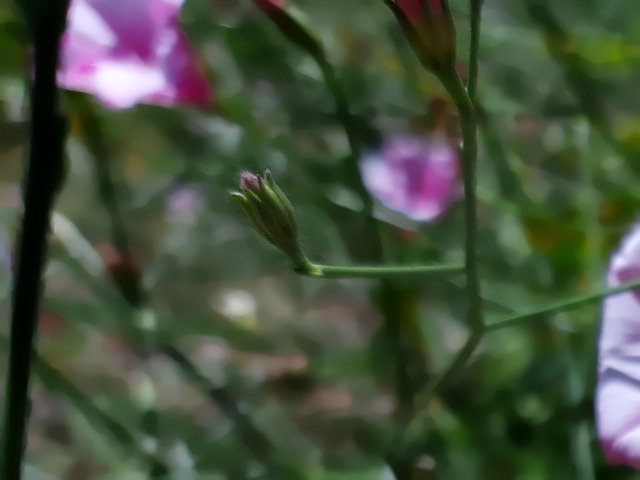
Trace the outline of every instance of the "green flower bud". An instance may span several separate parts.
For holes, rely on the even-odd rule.
[[[275,182],[268,169],[262,176],[246,171],[241,173],[239,191],[231,193],[232,197],[242,208],[254,228],[259,234],[291,259],[295,268],[305,270],[309,268],[310,262],[305,256],[300,246],[293,206],[285,194]]]

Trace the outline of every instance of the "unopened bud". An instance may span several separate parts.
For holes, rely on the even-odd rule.
[[[385,0],[385,2],[395,15],[414,52],[423,66],[434,74],[449,73],[455,68],[456,49],[455,44],[455,29],[453,20],[447,0]]]
[[[265,171],[262,176],[249,172],[241,172],[239,191],[232,192],[232,196],[240,205],[250,221],[253,228],[264,238],[290,258],[295,268],[307,269],[310,263],[303,253],[299,243],[297,225],[292,204],[274,180],[269,171]]]
[[[240,190],[250,190],[256,192],[260,189],[260,180],[257,175],[247,171],[241,173],[240,178]]]

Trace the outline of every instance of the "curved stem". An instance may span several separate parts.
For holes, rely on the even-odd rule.
[[[383,278],[405,276],[416,276],[437,275],[451,273],[459,273],[464,271],[464,265],[442,265],[420,266],[385,265],[379,266],[334,266],[315,264],[310,264],[307,268],[295,270],[301,275],[316,278],[336,279],[345,278]]]
[[[339,229],[353,258],[369,262],[382,262],[384,258],[381,232],[373,214],[374,202],[363,183],[358,166],[365,140],[363,134],[357,127],[345,92],[340,83],[336,70],[328,60],[321,44],[301,25],[283,9],[265,0],[253,0],[255,4],[267,14],[287,39],[310,55],[318,65],[321,71],[325,85],[335,101],[337,118],[343,127],[349,144],[350,154],[344,162],[344,174],[342,179],[344,183],[354,190],[362,202],[363,207],[358,213],[368,240],[366,249],[350,238],[344,225]],[[399,378],[409,378],[408,364],[403,360],[405,348],[395,325],[401,318],[405,324],[418,322],[414,315],[406,319],[408,309],[402,307],[405,300],[400,299],[390,283],[383,281],[380,285],[381,296],[386,298],[389,308],[383,310],[383,322],[387,331],[394,333],[387,338],[391,348],[391,360],[396,363]],[[397,398],[414,395],[413,389],[406,395],[406,385],[398,379],[395,387]],[[343,275],[333,271],[333,278],[339,278]],[[302,266],[300,274],[311,270]],[[377,274],[365,277],[377,278],[382,276]],[[352,271],[348,277],[354,276]]]
[[[456,71],[452,71],[446,75],[442,75],[440,79],[456,105],[460,116],[463,144],[462,154],[465,198],[465,214],[466,224],[465,247],[465,259],[466,289],[468,302],[467,323],[470,329],[470,334],[464,346],[453,358],[447,368],[432,380],[420,396],[418,406],[422,408],[426,407],[439,388],[458,373],[465,365],[475,350],[484,335],[485,327],[483,319],[482,299],[477,264],[477,182],[476,177],[477,147],[477,118],[473,103]]]
[[[128,427],[120,422],[98,407],[90,397],[85,394],[68,378],[35,351],[33,361],[33,373],[49,391],[56,392],[65,397],[85,418],[96,430],[107,433],[111,441],[119,448],[137,451],[138,455],[147,459],[151,463],[162,465],[162,462],[145,451]],[[0,348],[7,348],[9,344],[8,339],[0,334]]]
[[[493,331],[508,327],[515,326],[537,317],[553,314],[574,309],[591,304],[595,303],[607,297],[637,289],[640,289],[640,280],[625,283],[617,287],[575,298],[556,303],[541,309],[521,314],[517,314],[509,316],[501,320],[486,324],[486,331]]]
[[[363,205],[361,214],[364,222],[364,228],[368,231],[373,260],[382,260],[383,256],[382,240],[376,219],[373,214],[374,208],[374,202],[364,184],[357,164],[361,159],[363,142],[358,133],[354,124],[354,118],[346,95],[339,81],[334,67],[325,57],[323,50],[319,48],[317,52],[310,51],[311,55],[315,60],[321,71],[325,85],[334,99],[336,108],[336,116],[341,124],[348,142],[350,151],[350,156],[345,163],[346,174],[349,183],[356,192]]]
[[[456,71],[452,70],[438,77],[456,105],[460,118],[463,144],[462,148],[463,176],[465,196],[465,261],[464,270],[466,277],[466,291],[468,300],[467,323],[470,329],[469,337],[462,348],[453,357],[446,368],[435,377],[418,396],[416,402],[417,410],[410,418],[406,418],[394,440],[391,455],[402,450],[414,430],[414,426],[420,422],[423,413],[433,397],[445,383],[456,376],[469,360],[483,338],[485,331],[483,316],[482,301],[477,263],[477,169],[476,165],[478,152],[477,137],[478,122],[473,102]]]
[[[418,432],[418,434],[424,432],[419,428],[422,417],[422,413],[428,406],[431,400],[441,387],[457,375],[470,359],[484,336],[484,330],[480,329],[475,329],[471,333],[461,350],[457,353],[447,367],[431,380],[422,392],[417,396],[416,401],[418,409],[414,415],[405,419],[394,439],[392,450],[399,452],[406,446],[408,438],[411,438],[412,432]]]
[[[129,452],[134,451],[148,462],[160,469],[167,471],[167,468],[160,459],[147,452],[125,425],[119,422],[95,405],[93,401],[76,387],[71,381],[42,358],[37,356],[34,360],[34,372],[48,390],[57,392],[65,396],[97,430],[107,432],[113,441],[121,448]]]
[[[304,480],[302,474],[287,467],[278,460],[278,452],[276,447],[267,435],[262,432],[253,422],[249,415],[244,412],[242,406],[226,387],[218,386],[214,384],[177,348],[170,344],[162,343],[157,346],[162,354],[171,360],[184,375],[186,379],[214,404],[218,406],[222,414],[233,422],[243,443],[256,459],[270,470],[271,478],[276,478],[284,480]]]
[[[429,382],[424,390],[418,397],[418,404],[424,407],[426,407],[440,387],[456,376],[459,371],[464,367],[478,346],[484,335],[484,331],[480,329],[475,329],[470,335],[462,348],[455,356],[449,365],[441,372]]]
[[[128,260],[133,259],[126,224],[118,198],[113,163],[98,114],[92,104],[85,97],[80,97],[77,102],[77,109],[79,113],[81,123],[80,128],[80,134],[93,158],[94,175],[99,199],[109,218],[111,239],[119,254]]]

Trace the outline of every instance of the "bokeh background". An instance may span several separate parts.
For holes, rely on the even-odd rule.
[[[136,106],[126,110],[105,110],[85,94],[63,92],[63,106],[70,119],[67,179],[56,206],[53,241],[42,308],[27,457],[29,479],[310,479],[345,480],[420,479],[638,479],[629,469],[606,466],[594,431],[593,400],[599,305],[533,319],[529,323],[489,333],[465,370],[442,390],[422,413],[422,430],[401,448],[394,448],[397,432],[425,382],[443,368],[465,341],[463,277],[387,281],[307,279],[294,275],[283,256],[255,235],[230,197],[241,171],[269,169],[296,206],[306,252],[315,261],[338,264],[454,262],[463,258],[464,228],[462,202],[454,201],[444,216],[428,224],[416,223],[374,201],[372,218],[335,102],[313,57],[289,41],[249,0],[187,0],[181,21],[209,76],[218,101],[210,108]],[[640,209],[640,77],[640,20],[634,2],[487,0],[483,11],[479,87],[482,123],[479,168],[479,248],[483,291],[488,321],[603,288],[608,258]],[[393,135],[426,135],[445,120],[455,132],[456,117],[436,79],[420,69],[383,0],[290,0],[287,10],[321,42],[349,103],[361,152],[374,149]],[[0,302],[1,315],[0,368],[5,369],[12,245],[20,215],[19,189],[26,144],[25,74],[28,58],[26,31],[7,0],[0,1]],[[465,70],[468,18],[466,1],[452,0],[459,36],[460,69]]]

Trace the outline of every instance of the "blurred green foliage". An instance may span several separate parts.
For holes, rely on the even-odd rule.
[[[229,197],[241,170],[269,168],[296,206],[306,253],[325,264],[373,261],[412,263],[459,261],[463,254],[463,211],[458,201],[438,223],[419,225],[374,204],[374,227],[380,231],[382,256],[375,250],[353,166],[345,131],[319,67],[306,52],[293,45],[247,0],[189,0],[182,12],[183,26],[206,65],[219,102],[210,111],[142,106],[123,111],[103,111],[84,95],[66,92],[62,100],[72,126],[68,146],[69,174],[58,204],[37,350],[46,365],[36,370],[27,455],[27,479],[149,479],[159,458],[164,478],[213,480],[294,478],[344,480],[392,479],[401,469],[407,479],[631,479],[629,470],[606,466],[595,435],[592,403],[599,306],[587,307],[488,334],[467,368],[430,403],[423,433],[394,460],[387,456],[416,388],[442,369],[465,340],[464,303],[459,280],[417,279],[381,283],[368,280],[319,280],[296,277],[280,254],[256,236]],[[478,98],[482,113],[479,191],[479,253],[488,320],[509,312],[523,312],[603,287],[608,255],[639,212],[640,148],[640,20],[633,1],[487,1],[483,13]],[[381,0],[291,0],[290,12],[320,41],[346,95],[363,150],[374,148],[386,135],[424,132],[433,122],[432,99],[445,94],[435,79],[422,71]],[[7,251],[19,220],[19,186],[26,139],[25,66],[29,57],[23,27],[6,2],[0,5],[0,240]],[[458,27],[460,62],[465,69],[468,19],[466,1],[451,2]],[[0,279],[2,319],[7,317],[10,270],[7,265]],[[178,362],[181,351],[191,363]]]

